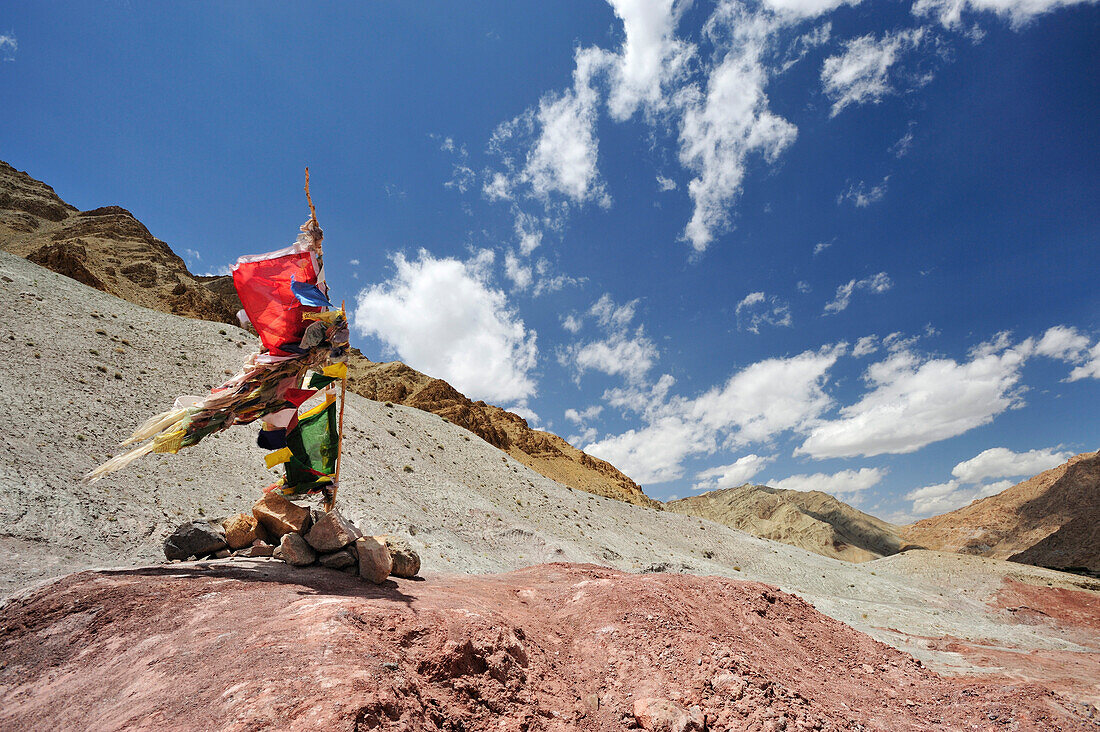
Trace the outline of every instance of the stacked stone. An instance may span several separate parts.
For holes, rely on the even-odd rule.
[[[251,516],[243,513],[212,522],[193,522],[180,526],[164,543],[165,556],[170,560],[185,560],[194,558],[273,557],[295,566],[319,565],[359,576],[365,580],[379,585],[390,575],[406,578],[416,576],[420,567],[419,556],[406,541],[393,536],[367,536],[351,521],[342,516],[337,509],[327,512],[310,510],[274,493],[268,493],[254,505]]]

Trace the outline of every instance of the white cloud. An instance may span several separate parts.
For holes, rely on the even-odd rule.
[[[854,279],[838,287],[834,300],[825,305],[824,314],[838,313],[849,307],[851,295],[857,290],[869,292],[873,294],[881,294],[889,290],[893,285],[892,281],[884,271],[872,276],[859,280]]]
[[[564,365],[571,365],[575,368],[578,378],[587,371],[592,370],[611,375],[621,375],[631,382],[637,382],[644,378],[658,357],[656,346],[644,334],[644,329],[640,327],[632,333],[622,332],[613,333],[605,339],[581,344],[574,344],[564,349],[561,361]]]
[[[789,21],[794,21],[811,18],[833,10],[843,5],[858,5],[861,0],[763,0],[766,6],[787,17]]]
[[[590,307],[589,314],[595,317],[601,327],[616,329],[624,328],[633,320],[638,300],[633,300],[622,305],[616,305],[609,294],[605,293]]]
[[[517,210],[515,221],[515,232],[519,241],[519,247],[522,254],[529,257],[542,241],[543,235],[538,218]]]
[[[527,421],[529,427],[533,429],[541,429],[539,425],[541,421],[538,414],[526,406],[521,404],[521,405],[510,406],[505,410],[518,415]]]
[[[1058,325],[1050,328],[1046,331],[1036,346],[1036,353],[1052,358],[1066,361],[1075,362],[1081,360],[1084,351],[1088,348],[1089,338],[1072,327]]]
[[[700,450],[698,426],[670,416],[660,418],[640,430],[631,429],[624,433],[586,444],[584,451],[611,463],[640,484],[651,484],[664,482],[681,477],[683,473],[682,462],[688,455]]]
[[[858,339],[852,353],[853,357],[861,357],[878,351],[877,336],[872,334]]]
[[[514,289],[518,291],[526,290],[531,284],[533,280],[533,273],[531,267],[524,265],[514,252],[510,251],[505,254],[505,275],[513,284]]]
[[[796,283],[796,288],[800,293],[805,294],[811,292],[812,290],[811,286],[806,281],[800,281]]]
[[[568,331],[575,334],[580,330],[583,324],[583,319],[574,314],[568,314],[561,319],[563,328]]]
[[[683,74],[694,52],[694,45],[675,39],[675,28],[682,13],[691,3],[672,0],[608,0],[618,17],[622,20],[625,37],[621,50],[617,55],[606,57],[610,67],[609,73],[610,91],[607,104],[611,116],[620,122],[629,119],[640,106],[650,113],[660,112],[668,105],[664,89]]]
[[[570,344],[559,351],[558,360],[564,366],[573,366],[578,380],[586,371],[593,370],[614,376],[621,375],[634,385],[641,382],[659,356],[657,346],[646,336],[642,325],[632,330],[629,326],[634,317],[637,300],[620,305],[616,304],[609,294],[604,294],[590,309],[588,314],[594,318],[607,335],[603,339],[581,343]]]
[[[693,85],[684,89],[679,96],[684,108],[680,132],[680,162],[696,174],[687,187],[695,208],[683,235],[697,254],[705,251],[717,233],[729,225],[729,206],[740,195],[749,157],[757,154],[772,163],[797,137],[797,127],[770,111],[764,90],[768,80],[768,73],[762,61],[775,29],[774,21],[760,15],[751,14],[738,4],[728,3],[717,9],[708,26],[713,36],[719,26],[729,27],[732,48],[709,74],[704,92]]]
[[[1017,29],[1038,16],[1059,8],[1090,1],[1092,0],[917,0],[912,7],[912,12],[918,16],[936,16],[944,27],[954,28],[961,24],[962,12],[991,12],[1008,20]]]
[[[488,279],[493,253],[484,250],[465,262],[450,258],[437,259],[423,249],[413,262],[400,253],[393,257],[396,272],[390,281],[373,285],[359,292],[354,324],[360,334],[378,337],[389,351],[414,368],[446,380],[472,398],[497,402],[525,400],[537,391],[532,373],[537,360],[536,332],[527,329],[502,292],[489,286]]]
[[[588,427],[581,430],[579,434],[572,434],[565,438],[569,444],[579,448],[583,445],[587,444],[596,440],[598,436],[598,430],[594,427]]]
[[[739,329],[747,330],[758,335],[762,325],[789,327],[793,324],[788,303],[775,296],[768,296],[762,292],[755,292],[750,294],[737,304],[735,312]]]
[[[864,208],[883,199],[887,190],[888,176],[886,176],[881,183],[868,188],[866,183],[862,181],[849,185],[848,189],[837,196],[837,205],[841,205],[846,200],[852,202],[856,207]]]
[[[348,263],[352,266],[359,266],[360,264],[360,260],[358,259],[351,259]]]
[[[815,423],[804,443],[794,452],[819,458],[867,456],[910,453],[928,444],[955,436],[991,421],[996,415],[1023,402],[1014,388],[1020,379],[1020,370],[1026,359],[1027,346],[1000,351],[976,354],[971,361],[961,364],[952,359],[922,359],[906,349],[896,351],[867,369],[864,379],[871,389],[857,402],[840,410],[840,418]]]
[[[829,57],[823,63],[821,77],[825,93],[833,102],[831,116],[835,116],[850,104],[876,103],[893,91],[889,78],[890,68],[899,60],[900,54],[919,45],[925,33],[923,27],[912,30],[888,33],[878,40],[872,35],[866,35],[846,42],[844,54]]]
[[[18,45],[17,38],[12,34],[0,34],[0,60],[5,61],[14,61],[15,55],[18,49]]]
[[[661,192],[671,191],[677,189],[677,184],[675,180],[664,176],[658,175],[656,179],[658,186],[658,190]]]
[[[895,143],[889,149],[894,156],[899,159],[907,155],[910,151],[914,142],[913,123],[911,122],[905,134]]]
[[[696,483],[692,485],[692,490],[718,490],[740,486],[744,484],[761,471],[766,465],[774,460],[774,456],[763,457],[755,454],[749,454],[740,458],[733,463],[706,469],[696,474]]]
[[[597,164],[598,142],[595,130],[598,96],[592,85],[592,76],[603,62],[603,52],[596,49],[578,49],[573,88],[559,95],[548,94],[541,99],[535,116],[539,129],[539,136],[527,157],[521,180],[528,185],[536,198],[546,201],[555,193],[576,204],[594,201],[605,207],[610,204],[610,199],[599,179]]]
[[[202,260],[201,253],[193,249],[189,248],[185,248],[184,251],[188,264],[193,264],[193,262],[198,262]]]
[[[485,183],[482,190],[484,195],[491,201],[512,200],[513,196],[513,183],[509,176],[502,172],[497,171],[491,174]]]
[[[818,242],[814,247],[813,251],[813,255],[817,256],[833,245],[835,242],[835,238],[834,240]]]
[[[1100,340],[1088,352],[1088,356],[1087,361],[1073,370],[1066,381],[1076,381],[1085,378],[1093,378],[1100,379]]]
[[[962,483],[978,483],[989,479],[1027,476],[1029,477],[1064,463],[1072,456],[1072,452],[1056,452],[1054,448],[1036,449],[1021,453],[1016,453],[1006,448],[997,447],[988,449],[971,459],[958,463],[952,470],[952,475]]]
[[[776,489],[803,491],[820,491],[835,496],[852,495],[865,490],[879,483],[885,475],[886,470],[877,468],[861,468],[857,470],[848,469],[831,474],[822,473],[794,475],[780,480],[768,480],[767,485]]]
[[[198,276],[206,277],[219,276],[227,276],[232,274],[232,266],[228,264],[223,264],[212,269],[204,273],[199,274]]]
[[[985,485],[968,488],[961,486],[958,481],[953,479],[943,483],[922,487],[906,494],[906,498],[913,502],[913,510],[910,518],[920,518],[952,511],[967,505],[977,499],[997,494],[1010,487],[1013,483],[1007,480]]]
[[[564,413],[565,419],[580,425],[597,418],[602,412],[604,407],[601,405],[593,405],[581,411],[571,408],[566,409]]]
[[[691,454],[711,454],[720,448],[733,449],[753,443],[766,443],[785,431],[805,431],[833,402],[823,390],[827,373],[844,351],[843,344],[805,352],[794,357],[769,359],[755,363],[731,375],[723,385],[713,387],[695,398],[667,397],[674,380],[666,374],[653,388],[614,389],[604,395],[610,406],[641,412],[646,426],[591,443],[584,449],[589,453],[610,461],[640,483],[655,483],[679,478],[683,473],[682,461]]]

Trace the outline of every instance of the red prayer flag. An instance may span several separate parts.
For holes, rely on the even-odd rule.
[[[299,344],[307,324],[302,317],[306,312],[320,312],[322,308],[303,305],[292,292],[291,282],[315,284],[317,280],[313,255],[307,251],[295,251],[291,248],[267,255],[241,258],[233,269],[234,284],[248,318],[256,329],[266,349],[273,355],[292,355],[292,351],[282,350],[283,346]]]

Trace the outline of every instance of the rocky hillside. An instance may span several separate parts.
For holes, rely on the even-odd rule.
[[[651,508],[659,508],[661,504],[645,495],[640,486],[607,462],[588,455],[554,434],[531,429],[523,417],[481,401],[472,401],[443,380],[430,377],[400,362],[379,363],[370,361],[356,351],[349,364],[349,389],[370,399],[401,404],[433,413],[469,430],[541,474],[569,487]]]
[[[708,519],[765,538],[779,541],[827,556],[854,562],[862,562],[897,553],[904,548],[895,526],[859,511],[828,494],[818,491],[803,492],[747,484],[739,487],[713,491],[666,503],[667,510]]]
[[[100,290],[152,309],[186,316],[236,324],[236,310],[231,301],[205,286],[203,281],[190,273],[182,259],[164,242],[158,239],[127,210],[118,206],[107,206],[82,212],[61,199],[50,186],[0,160],[0,248],[13,253]]]
[[[0,161],[0,247],[90,286],[145,307],[179,315],[235,324],[240,303],[229,277],[200,277],[190,274],[183,260],[125,209],[113,205],[82,213],[61,199],[50,186]],[[371,399],[403,404],[438,414],[474,433],[540,473],[570,487],[656,509],[662,505],[644,494],[638,485],[607,462],[589,456],[554,434],[532,430],[523,418],[501,408],[468,399],[444,381],[431,378],[400,363],[375,363],[355,354],[349,389]]]
[[[992,557],[1052,568],[1100,573],[1100,452],[1079,454],[1064,464],[1049,470],[993,496],[978,500],[956,511],[920,521],[903,528],[902,535],[906,540],[930,548]]]

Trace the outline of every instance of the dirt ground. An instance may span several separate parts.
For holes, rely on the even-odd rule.
[[[280,562],[252,560],[78,573],[10,602],[0,612],[0,727],[9,730],[34,729],[45,719],[62,729],[196,728],[234,730],[284,729],[615,730],[637,726],[635,711],[663,707],[687,730],[701,720],[707,729],[942,730],[1095,729],[1090,710],[1038,685],[999,677],[967,679],[941,677],[912,658],[814,610],[808,603],[761,583],[688,575],[627,573],[593,565],[548,564],[500,575],[427,577],[424,581],[396,580],[375,588],[341,573],[320,569],[296,570]]]

